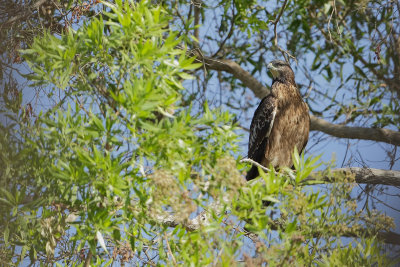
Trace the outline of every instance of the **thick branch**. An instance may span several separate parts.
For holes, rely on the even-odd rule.
[[[312,172],[303,182],[314,181],[318,181],[322,183],[333,183],[338,181],[335,178],[338,174],[347,177],[354,177],[356,183],[361,184],[385,185],[396,186],[400,186],[400,171],[386,170],[370,168],[350,167],[348,168],[340,168],[332,170],[331,171],[329,176],[323,174],[323,172],[319,171]],[[239,162],[248,162],[255,166],[259,167],[266,172],[270,171],[269,169],[254,161],[248,158],[244,158]],[[293,179],[295,179],[291,170],[286,174]]]
[[[345,174],[349,176],[354,174],[355,182],[361,184],[385,185],[396,186],[400,186],[400,171],[385,170],[368,168],[351,167],[349,168],[340,168],[332,170],[332,174]],[[319,180],[325,182],[335,182],[330,177],[326,176],[321,177],[318,172],[313,172],[305,181],[315,180]]]
[[[381,231],[376,234],[377,238],[383,242],[387,244],[389,244],[400,245],[400,234],[390,231],[384,232],[386,231]],[[362,236],[367,237],[371,237],[375,236],[375,233],[371,233],[366,229],[364,230],[360,230],[357,232],[351,231],[347,231],[340,233],[340,236],[345,237],[355,238],[359,238]],[[277,220],[275,220],[270,222],[270,226],[271,230],[285,230],[284,225],[280,222]],[[316,230],[312,232],[315,237],[319,237],[327,234],[326,231],[328,230],[324,230],[314,229]],[[329,233],[332,234],[336,234],[334,233]]]
[[[396,186],[400,186],[400,171],[387,170],[368,168],[352,167],[347,168],[340,168],[332,170],[331,171],[329,176],[325,175],[319,171],[313,172],[302,182],[314,181],[324,183],[331,183],[338,182],[335,178],[338,174],[347,177],[354,177],[356,183],[361,184],[384,185]],[[240,161],[243,162],[248,162],[263,169],[265,172],[269,172],[269,169],[250,159],[245,158]],[[295,179],[292,173],[286,173],[293,179]]]
[[[194,32],[194,36],[197,40],[195,41],[199,41],[199,34],[200,10],[202,1],[201,0],[197,0],[192,2],[194,6],[194,25],[195,27]],[[198,43],[196,42],[195,43],[198,47]]]
[[[320,131],[333,136],[343,138],[369,140],[388,143],[394,145],[400,145],[400,132],[382,128],[351,127],[349,126],[333,124],[325,120],[316,117],[310,114],[311,122],[311,130]],[[205,57],[201,57],[200,53],[195,53],[199,57],[199,61],[203,62],[206,68],[219,71],[224,71],[230,73],[240,80],[247,87],[259,98],[262,98],[268,94],[270,90],[264,86],[248,72],[243,69],[235,61],[224,59],[216,59]]]
[[[395,145],[400,145],[400,132],[382,128],[351,127],[343,125],[333,124],[329,122],[311,115],[311,130],[320,131],[333,136],[343,138],[369,140],[384,142]]]
[[[378,238],[379,239],[388,244],[391,244],[400,245],[400,235],[394,232],[379,232],[377,236]]]
[[[216,59],[205,57],[199,57],[199,61],[203,62],[206,68],[219,71],[224,71],[230,73],[243,82],[244,85],[253,91],[253,92],[258,98],[262,98],[267,95],[271,91],[266,87],[264,86],[255,78],[248,72],[242,68],[235,62],[231,60],[223,59]],[[199,56],[199,54],[196,55]]]

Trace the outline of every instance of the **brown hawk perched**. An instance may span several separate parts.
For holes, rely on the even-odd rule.
[[[300,154],[307,144],[309,133],[310,123],[309,110],[307,105],[303,100],[297,88],[293,71],[288,63],[280,60],[275,60],[268,64],[268,70],[272,73],[273,79],[270,94],[263,98],[255,112],[251,123],[248,150],[248,157],[266,167],[272,166],[276,168],[293,166],[292,156],[295,146]],[[256,166],[252,166],[246,177],[247,180],[251,180],[257,177],[259,173]]]

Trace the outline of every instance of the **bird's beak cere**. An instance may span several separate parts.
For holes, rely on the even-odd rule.
[[[273,66],[272,62],[270,63],[269,63],[267,67],[271,73],[274,78],[277,78],[279,75],[278,69]]]

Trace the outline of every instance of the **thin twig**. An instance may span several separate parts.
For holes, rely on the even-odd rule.
[[[232,35],[234,31],[235,21],[236,17],[234,5],[232,5],[232,15],[230,31],[228,33],[226,37],[222,42],[220,45],[218,50],[212,56],[212,57],[216,57],[222,50],[226,42]]]
[[[277,26],[282,15],[287,4],[288,0],[285,0],[277,17],[273,22],[274,28],[274,44],[282,54],[286,61],[288,62],[288,57],[287,59],[286,55],[295,60],[296,64],[297,63],[297,59],[286,50],[279,46],[278,43],[277,30]]]
[[[241,162],[247,162],[251,163],[256,166],[260,167],[262,169],[266,172],[270,172],[271,170],[265,167],[251,159],[247,158],[244,158],[239,161]],[[296,178],[294,174],[294,171],[288,168],[283,168],[283,169],[288,175],[292,180],[296,180]]]
[[[84,265],[85,267],[89,267],[91,262],[92,257],[92,253],[89,247],[89,251],[85,260],[85,264]]]
[[[149,246],[145,251],[143,248],[143,251],[145,254],[147,258],[146,264],[150,264],[152,266],[156,266],[148,254],[148,250],[152,247]]]
[[[176,267],[177,263],[172,252],[169,244],[168,239],[166,232],[164,234],[164,238],[167,246],[168,252],[170,255],[173,262]]]
[[[263,166],[257,162],[256,162],[253,160],[249,158],[244,158],[240,160],[241,164],[243,162],[247,162],[251,163],[256,166],[261,168],[262,169],[267,172],[271,172],[269,171],[271,170]]]
[[[328,23],[328,30],[330,41],[331,43],[332,41],[332,37],[330,29],[330,25],[332,17],[336,9],[335,6],[335,1],[331,1],[333,2],[332,5],[332,11],[329,17],[328,21],[327,25]]]

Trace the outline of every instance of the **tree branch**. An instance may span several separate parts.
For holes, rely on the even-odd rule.
[[[280,47],[278,43],[277,26],[282,15],[284,11],[288,1],[286,0],[285,0],[277,17],[273,22],[274,28],[274,44],[282,54],[282,55],[288,63],[288,58],[285,56],[287,55],[291,58],[295,60],[297,62],[296,58],[287,51]]]
[[[329,122],[314,116],[310,116],[311,122],[310,129],[323,132],[330,135],[341,138],[358,139],[365,140],[369,140],[388,143],[394,145],[400,145],[400,132],[382,128],[351,127],[343,125],[333,124]]]
[[[347,231],[341,233],[340,236],[345,237],[356,238],[360,238],[361,236],[368,237],[372,237],[376,235],[378,239],[387,244],[389,244],[400,245],[400,234],[390,231],[384,232],[384,231],[376,233],[370,233],[367,228],[364,230],[359,230],[358,232],[350,231],[351,230]],[[278,220],[274,220],[269,223],[271,230],[285,230],[284,225],[280,222]],[[322,236],[327,231],[325,230],[314,229],[313,234],[316,237]]]
[[[168,241],[168,237],[166,233],[164,233],[164,237],[168,251],[169,255],[170,254],[172,261],[175,267],[176,265],[177,267],[177,263],[174,256],[172,252]]]
[[[199,35],[200,11],[201,6],[202,2],[201,0],[193,0],[192,3],[194,6],[194,25],[195,27],[194,32],[194,36],[196,39],[195,45],[197,46],[200,44],[196,43],[199,41]]]
[[[351,167],[349,168],[340,168],[332,170],[332,174],[339,174],[354,175],[355,181],[356,183],[361,184],[385,185],[396,186],[400,186],[400,171],[387,170],[368,168]],[[321,176],[321,172],[314,172],[308,177],[303,181],[307,181],[318,180],[322,182],[335,182],[331,177],[325,176]]]
[[[322,119],[316,117],[310,114],[311,122],[311,130],[320,131],[329,135],[342,138],[369,140],[388,143],[394,145],[400,145],[400,132],[382,128],[377,128],[355,127],[334,124]],[[262,98],[267,95],[270,91],[267,87],[264,86],[248,72],[242,68],[234,61],[226,59],[215,59],[207,57],[204,57],[197,51],[192,52],[198,57],[198,62],[202,62],[205,66],[208,69],[227,72],[235,76],[259,98]]]
[[[84,266],[87,267],[89,267],[91,262],[92,257],[92,253],[89,247],[88,251],[89,249],[87,256],[85,260]]]
[[[259,98],[265,97],[270,91],[267,87],[264,86],[255,78],[248,72],[242,68],[235,62],[231,60],[223,59],[215,59],[208,57],[202,57],[198,51],[192,51],[198,57],[198,61],[204,64],[207,69],[227,72],[233,75],[241,81],[242,81],[245,86],[252,90],[255,95]]]
[[[216,57],[222,51],[227,40],[230,39],[234,32],[236,16],[235,11],[235,7],[236,6],[232,5],[232,11],[231,26],[229,31],[227,35],[224,39],[219,46],[219,48],[212,56],[212,57]]]

